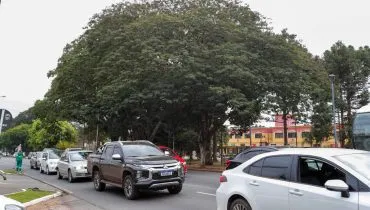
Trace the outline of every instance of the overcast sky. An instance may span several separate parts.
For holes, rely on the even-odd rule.
[[[1,75],[0,88],[0,95],[6,95],[6,98],[0,98],[0,108],[6,107],[15,115],[32,106],[35,101],[42,98],[50,86],[50,81],[46,76],[48,71],[54,69],[65,45],[83,33],[83,28],[91,16],[113,3],[121,2],[119,0],[2,0],[0,7],[0,71]],[[370,18],[370,14],[367,10],[370,6],[370,0],[247,0],[252,10],[257,11],[267,17],[276,31],[287,28],[290,33],[295,33],[303,42],[313,54],[320,55],[336,41],[341,40],[356,47],[369,44],[370,30],[367,23]]]

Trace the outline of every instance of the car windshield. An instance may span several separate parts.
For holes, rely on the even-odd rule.
[[[70,159],[72,162],[75,161],[82,161],[86,159],[80,154],[78,153],[73,153],[71,154],[70,155]]]
[[[93,153],[90,151],[80,151],[77,153],[85,159],[87,159],[87,157],[91,154]]]
[[[38,153],[37,154],[37,158],[41,158],[42,157],[42,153],[40,152]]]
[[[125,157],[134,157],[151,156],[164,156],[164,153],[156,147],[148,145],[124,145],[123,148],[123,153]]]
[[[49,155],[49,159],[59,159],[59,156],[52,152],[50,152]]]
[[[345,155],[335,156],[335,158],[349,167],[363,176],[370,180],[370,153],[357,153],[359,154],[355,154]]]

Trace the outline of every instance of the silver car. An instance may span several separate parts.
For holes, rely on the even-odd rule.
[[[70,151],[72,152],[67,152],[62,155],[57,165],[57,175],[58,179],[63,179],[64,177],[68,177],[68,180],[71,184],[75,179],[80,178],[91,178],[91,174],[88,173],[87,168],[87,162],[86,158],[91,151]]]
[[[31,169],[39,169],[39,168],[41,164],[42,156],[42,152],[34,152],[31,157],[30,161],[30,165]]]

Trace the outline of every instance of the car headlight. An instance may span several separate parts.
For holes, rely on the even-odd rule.
[[[20,206],[12,204],[8,204],[10,205],[5,205],[5,210],[24,210],[24,208]]]

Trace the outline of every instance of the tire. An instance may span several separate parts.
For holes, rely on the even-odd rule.
[[[46,174],[49,175],[50,175],[49,169],[47,165],[46,167]]]
[[[60,173],[59,169],[57,169],[57,177],[60,181],[63,177]]]
[[[237,198],[239,199],[234,200],[231,204],[228,210],[252,210],[252,209],[248,203],[243,199]]]
[[[94,170],[96,171],[93,171],[93,181],[94,187],[96,191],[104,191],[106,186],[106,184],[101,182],[101,178],[100,173],[98,170]]]
[[[69,183],[73,183],[74,181],[74,179],[70,170],[68,170],[68,181]]]
[[[181,192],[182,188],[182,184],[179,185],[170,187],[167,188],[170,194],[177,194]]]
[[[124,178],[123,186],[125,197],[130,200],[134,200],[138,198],[139,196],[139,192],[135,185],[134,186],[134,181],[131,175],[126,175]]]
[[[41,174],[42,172],[43,174],[44,170],[43,172],[42,167],[41,165],[39,169]]]

